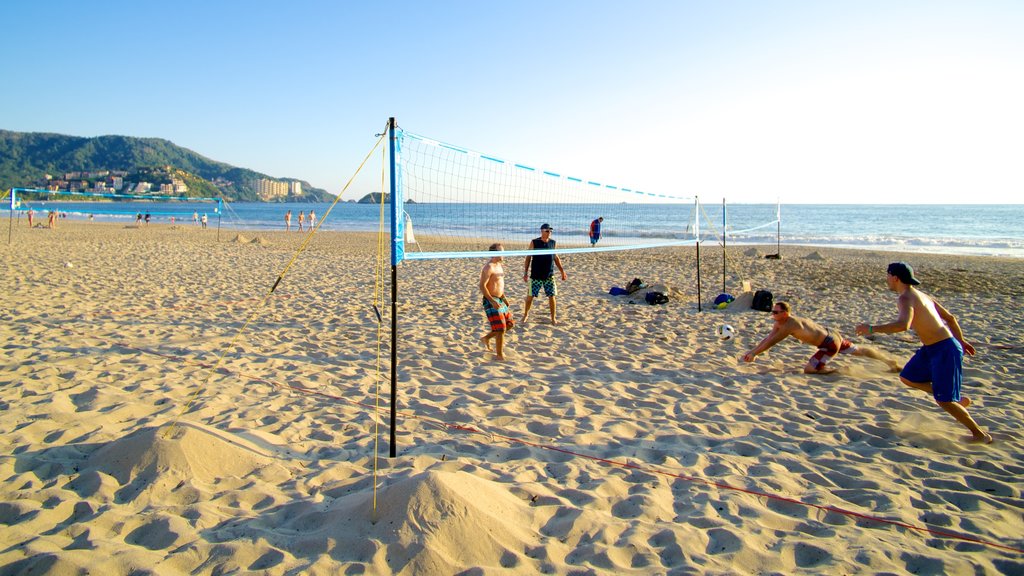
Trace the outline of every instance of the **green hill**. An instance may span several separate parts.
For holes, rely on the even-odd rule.
[[[115,170],[137,173],[141,168],[170,166],[189,186],[188,196],[222,195],[230,201],[259,201],[252,182],[261,178],[283,181],[298,180],[294,178],[275,178],[247,169],[216,161],[162,139],[119,136],[104,136],[88,138],[46,133],[26,133],[0,130],[0,189],[40,186],[47,173],[57,177],[69,172]],[[322,201],[334,198],[327,191],[310,186],[306,181],[302,182],[302,197],[289,196],[287,200]]]

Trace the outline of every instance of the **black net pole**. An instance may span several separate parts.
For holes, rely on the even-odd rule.
[[[391,270],[391,345],[390,358],[391,362],[390,419],[390,438],[389,457],[393,458],[397,457],[397,404],[398,360],[397,346],[398,342],[398,310],[397,305],[398,283],[397,263],[393,254]],[[394,204],[397,200],[396,192],[395,131],[396,124],[395,118],[391,117],[388,122],[391,201],[394,213]],[[393,212],[392,219],[397,217]],[[392,243],[397,241],[392,237]]]
[[[727,266],[726,255],[726,239],[727,235],[726,230],[727,225],[726,208],[726,202],[724,197],[722,203],[723,208],[722,223],[723,221],[722,238],[722,294],[727,293],[726,286],[726,270]]]

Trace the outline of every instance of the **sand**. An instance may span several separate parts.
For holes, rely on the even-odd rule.
[[[0,307],[0,574],[539,574],[778,574],[809,573],[1024,574],[1023,339],[1018,296],[1024,283],[1024,260],[783,247],[781,260],[764,259],[773,247],[729,249],[726,285],[738,301],[723,311],[709,305],[722,289],[722,252],[702,247],[703,312],[697,312],[693,248],[563,257],[570,280],[559,285],[560,326],[549,325],[544,299],[507,338],[505,363],[497,363],[478,341],[485,331],[476,285],[483,260],[408,262],[399,269],[400,330],[397,458],[388,458],[388,335],[379,346],[374,297],[391,289],[375,282],[375,236],[325,232],[314,237],[271,296],[268,292],[304,237],[297,233],[203,231],[190,226],[133,227],[63,222],[57,230],[16,228],[3,255],[3,303]],[[970,412],[997,440],[989,446],[966,445],[964,430],[922,393],[903,387],[883,363],[864,358],[838,357],[835,374],[809,377],[800,371],[813,349],[789,339],[748,365],[739,358],[769,331],[769,315],[749,309],[750,293],[738,293],[741,280],[791,302],[795,313],[838,328],[851,338],[857,322],[894,319],[896,297],[885,289],[885,264],[898,258],[911,262],[929,292],[956,314],[979,353],[965,363],[965,391],[975,401]],[[673,299],[666,305],[650,306],[606,294],[634,277],[665,287]],[[872,344],[906,361],[918,345],[912,334],[874,336]],[[508,294],[519,319],[525,294],[521,258],[512,258]],[[723,322],[736,328],[736,339],[719,343],[713,332]],[[390,305],[380,302],[386,326]]]

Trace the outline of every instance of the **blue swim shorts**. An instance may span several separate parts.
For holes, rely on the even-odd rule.
[[[956,339],[952,337],[939,342],[921,347],[904,367],[900,376],[911,382],[920,383],[927,383],[931,381],[934,399],[939,402],[955,402],[961,399],[962,366],[963,350],[960,344]]]

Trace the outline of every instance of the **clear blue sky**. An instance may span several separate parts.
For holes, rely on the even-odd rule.
[[[300,178],[337,194],[392,115],[409,131],[508,159],[646,190],[734,202],[800,202],[1020,203],[1024,197],[1024,3],[1017,0],[776,2],[716,1],[389,2],[220,0],[110,1],[5,0],[0,6],[5,31],[0,66],[0,128],[88,136],[111,134],[165,138],[208,157],[280,177]],[[353,198],[377,187],[378,162],[373,176],[345,195]]]

